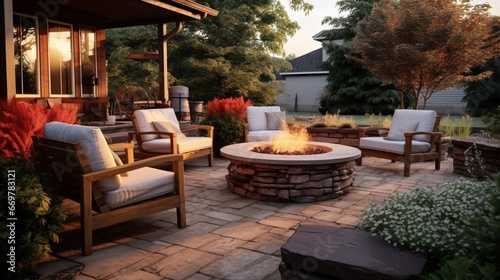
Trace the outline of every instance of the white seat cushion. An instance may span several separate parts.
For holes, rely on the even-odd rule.
[[[361,137],[359,147],[362,148],[377,150],[389,152],[404,155],[405,141],[396,141],[384,140],[383,137]],[[429,142],[425,142],[413,140],[412,143],[412,150],[411,148],[412,153],[422,153],[430,151],[431,145]]]
[[[122,185],[117,189],[111,191],[103,192],[103,197],[108,206],[112,209],[118,207],[134,203],[164,194],[172,193],[175,189],[175,182],[174,173],[149,167],[145,167],[127,172],[129,176],[122,178]]]
[[[249,131],[254,131],[265,130],[267,129],[267,125],[265,112],[280,112],[281,110],[279,106],[250,106],[246,108],[247,110],[247,122],[249,127]]]
[[[250,131],[247,135],[247,142],[262,141],[272,141],[275,135],[282,134],[286,134],[289,132],[285,130],[262,130],[260,131]]]
[[[431,110],[418,110],[396,109],[393,116],[391,126],[388,133],[388,137],[393,137],[402,133],[414,130],[415,131],[432,132],[435,124],[437,115],[435,111]],[[414,140],[427,142],[430,140],[430,136],[426,135],[417,135],[412,138]]]
[[[184,153],[212,147],[212,138],[208,137],[185,137],[181,138],[177,138],[178,147],[179,153]],[[142,147],[146,152],[157,153],[171,153],[170,144],[170,139],[163,138],[159,138],[149,141],[143,142]]]
[[[180,127],[176,116],[173,108],[163,108],[161,109],[150,109],[138,110],[134,111],[134,115],[137,129],[141,132],[153,132],[157,131],[157,130],[153,123],[155,121],[168,121],[178,128]],[[149,134],[141,136],[141,141],[148,141],[160,138],[158,134]]]
[[[44,130],[44,137],[66,142],[75,143],[80,143],[84,152],[88,159],[91,171],[98,171],[108,169],[116,166],[114,158],[102,132],[98,127],[74,125],[58,122],[45,123]],[[109,191],[119,188],[122,182],[121,177],[117,175],[112,177],[99,180],[96,185],[100,188],[101,191]],[[68,162],[68,168],[72,165],[71,158]],[[64,172],[62,168],[60,172]]]

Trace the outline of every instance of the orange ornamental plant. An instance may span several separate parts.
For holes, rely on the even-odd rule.
[[[76,112],[76,108],[72,109],[64,108],[60,105],[55,106],[51,109],[48,109],[39,104],[35,104],[17,101],[15,97],[9,101],[5,100],[0,101],[0,158],[12,158],[17,155],[21,155],[25,158],[29,158],[32,147],[31,135],[42,135],[44,124],[48,122],[57,121],[68,123],[75,123],[77,119]]]
[[[206,110],[207,112],[206,116],[208,119],[212,118],[216,116],[220,117],[225,114],[229,114],[242,121],[246,121],[246,108],[254,104],[249,100],[245,101],[242,96],[238,98],[232,97],[234,98],[226,98],[220,99],[216,98],[208,102],[206,106]]]

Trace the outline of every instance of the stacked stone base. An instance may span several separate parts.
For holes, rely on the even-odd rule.
[[[472,177],[470,176],[484,177],[494,173],[500,172],[500,140],[489,139],[477,137],[466,137],[452,140],[453,148],[453,172],[465,176]],[[466,156],[466,152],[470,154],[470,156]],[[481,154],[475,157],[476,153]],[[480,162],[479,164],[478,158],[480,158]]]
[[[313,202],[336,198],[346,194],[353,188],[354,174],[354,161],[335,164],[327,164],[300,166],[283,164],[279,165],[258,163],[243,162],[235,160],[231,160],[226,178],[228,185],[230,191],[239,195],[263,201]]]

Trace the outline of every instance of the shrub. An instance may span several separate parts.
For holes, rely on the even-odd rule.
[[[495,111],[490,112],[482,117],[482,121],[486,124],[486,131],[489,135],[492,138],[496,139],[500,139],[500,106],[493,110]]]
[[[207,112],[206,117],[200,124],[209,125],[214,127],[214,154],[220,157],[220,148],[227,145],[241,142],[243,138],[243,124],[246,119],[246,108],[252,105],[252,101],[244,101],[243,97],[237,98],[215,99],[207,103],[206,108]]]
[[[0,246],[3,253],[1,258],[2,262],[7,264],[10,269],[3,274],[9,279],[27,279],[41,259],[47,258],[51,250],[51,244],[59,240],[58,233],[65,218],[62,212],[61,203],[44,183],[44,178],[35,170],[33,161],[18,157],[8,159],[0,157],[0,168],[3,179],[7,180],[9,169],[14,171],[14,177],[15,187],[15,192],[8,187],[0,189],[0,198],[3,206],[0,211]],[[14,263],[8,263],[11,259],[7,254],[11,251],[13,245],[15,256],[15,266],[11,268]],[[6,227],[12,223],[15,225],[15,239],[10,238],[12,228]],[[15,197],[15,203],[7,203],[9,197]],[[16,218],[15,222],[7,219],[7,218]]]
[[[487,217],[492,220],[494,209],[490,201],[494,193],[499,188],[491,180],[482,182],[473,180],[460,179],[446,184],[436,191],[429,187],[417,188],[405,194],[398,194],[389,198],[386,202],[378,206],[373,206],[361,216],[360,226],[368,231],[383,237],[388,243],[426,254],[433,259],[467,255],[474,250],[486,250],[485,246],[477,236],[470,236],[467,229],[480,217]],[[482,228],[478,230],[489,232],[489,228]]]
[[[32,104],[23,102],[19,102],[14,98],[9,101],[4,100],[0,102],[0,157],[12,158],[17,154],[22,154],[24,158],[28,158],[32,147],[31,135],[43,135],[43,127],[46,122],[55,121],[59,121],[69,123],[75,123],[77,119],[76,113],[76,109],[68,109],[56,106],[52,109],[48,109],[39,104]]]
[[[249,100],[245,102],[242,96],[238,98],[228,98],[220,99],[216,98],[208,102],[206,106],[206,112],[207,110],[206,118],[209,119],[219,116],[222,116],[226,114],[229,114],[242,121],[246,121],[246,108],[254,104]]]

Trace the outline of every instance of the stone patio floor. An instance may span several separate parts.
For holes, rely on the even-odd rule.
[[[263,279],[281,279],[278,267],[281,260],[280,248],[301,224],[314,224],[338,226],[352,228],[358,225],[360,213],[369,206],[372,201],[379,203],[394,193],[404,192],[419,186],[435,186],[458,179],[461,175],[453,174],[452,158],[441,162],[441,170],[435,172],[433,162],[413,163],[410,177],[403,177],[403,163],[392,163],[386,159],[363,158],[363,166],[357,167],[353,190],[345,196],[337,199],[314,203],[266,203],[238,196],[227,190],[225,178],[227,171],[228,160],[217,158],[213,167],[207,167],[205,158],[185,161],[187,228],[181,229],[176,228],[175,211],[166,211],[94,232],[94,251],[92,256],[81,256],[77,217],[70,216],[60,243],[54,246],[54,257],[40,264],[38,272],[43,275],[59,272],[60,276],[81,268],[75,279],[142,279],[146,280],[167,279],[188,279],[193,280],[226,279],[256,280]],[[79,207],[74,203],[67,203],[65,207],[71,212]]]

